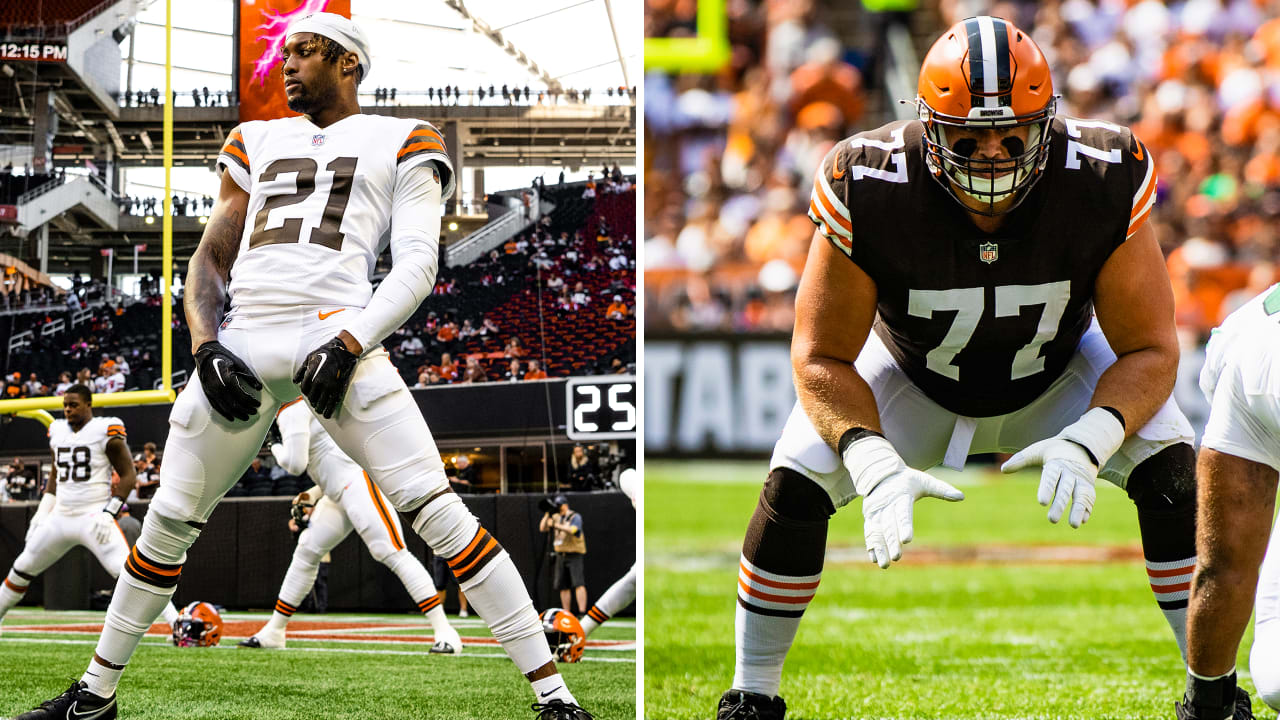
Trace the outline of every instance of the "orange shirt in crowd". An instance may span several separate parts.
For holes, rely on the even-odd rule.
[[[622,302],[616,302],[609,305],[606,311],[606,317],[612,316],[619,313],[621,316],[626,317],[629,313],[628,306]]]
[[[548,377],[545,371],[538,369],[539,370],[527,372],[524,376],[524,379],[527,380],[546,379]]]

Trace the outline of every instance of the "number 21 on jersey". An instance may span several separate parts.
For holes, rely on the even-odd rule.
[[[305,202],[315,191],[318,166],[314,158],[279,158],[269,164],[258,179],[261,183],[270,182],[283,174],[296,173],[296,192],[269,196],[255,217],[254,228],[249,244],[249,250],[266,245],[300,242],[303,221],[302,217],[288,217],[281,225],[271,228],[266,227],[271,211]],[[332,181],[323,210],[320,225],[311,229],[307,242],[337,250],[341,249],[344,236],[339,230],[350,198],[357,162],[356,157],[339,157],[328,163],[323,170],[332,174]]]

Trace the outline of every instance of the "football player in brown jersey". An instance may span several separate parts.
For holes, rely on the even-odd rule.
[[[1189,582],[1195,566],[1195,498],[1193,430],[1171,399],[1178,359],[1170,282],[1148,217],[1155,200],[1156,177],[1153,158],[1126,127],[1058,115],[1048,63],[1030,36],[999,17],[974,17],[950,27],[927,53],[918,79],[918,119],[894,122],[839,142],[817,169],[809,215],[818,227],[798,291],[792,357],[798,401],[775,448],[769,474],[746,534],[739,566],[735,676],[718,709],[718,719],[784,717],[785,705],[777,695],[784,660],[821,578],[829,517],[861,495],[868,559],[887,569],[912,539],[913,503],[923,497],[962,501],[962,492],[925,472],[940,463],[958,469],[972,453],[1016,453],[1003,470],[1042,467],[1038,498],[1054,524],[1066,515],[1073,528],[1089,519],[1099,476],[1125,489],[1136,505],[1149,583],[1185,658],[1185,622]]]

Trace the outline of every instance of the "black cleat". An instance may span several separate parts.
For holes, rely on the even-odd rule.
[[[461,652],[448,642],[442,640],[434,643],[429,650],[429,654],[438,654],[457,655]]]
[[[1247,691],[1237,686],[1234,707],[1223,707],[1217,712],[1187,703],[1184,695],[1184,702],[1175,703],[1175,717],[1179,720],[1219,720],[1225,717],[1228,710],[1232,711],[1231,720],[1255,720],[1251,705],[1251,699]]]
[[[115,694],[108,698],[102,698],[88,691],[83,681],[77,681],[64,693],[50,700],[43,702],[39,707],[18,716],[14,720],[114,720],[117,716],[117,706]]]
[[[256,636],[252,636],[238,643],[239,648],[240,647],[259,649],[263,648]]]
[[[731,689],[723,694],[718,706],[716,720],[783,720],[786,710],[785,702],[779,697],[770,698],[766,695]]]
[[[575,704],[568,704],[558,699],[554,699],[546,703],[533,703],[530,708],[538,713],[537,720],[595,720],[591,714]]]

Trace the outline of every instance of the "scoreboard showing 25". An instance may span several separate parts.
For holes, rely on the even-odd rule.
[[[573,378],[568,381],[566,396],[566,427],[568,437],[573,440],[586,440],[635,439],[637,426],[636,391],[635,377],[627,374],[618,376]]]

